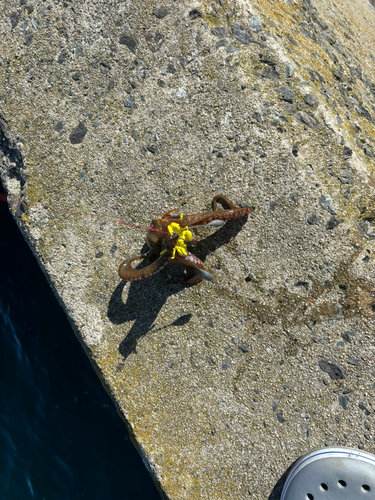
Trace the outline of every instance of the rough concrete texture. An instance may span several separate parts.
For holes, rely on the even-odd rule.
[[[1,14],[0,96],[3,158],[0,176],[10,196],[12,210],[101,379],[112,396],[162,494],[169,499],[277,499],[283,474],[295,459],[315,447],[337,444],[375,450],[374,394],[375,180],[374,156],[375,74],[374,40],[375,10],[367,0],[286,0],[182,1],[93,1],[7,0]],[[150,219],[173,207],[190,214],[205,211],[216,193],[223,192],[235,203],[248,202],[256,208],[247,221],[230,222],[218,231],[206,228],[196,231],[200,242],[197,252],[215,279],[190,288],[174,282],[177,269],[169,268],[144,281],[122,285],[116,271],[124,257],[141,254],[145,231],[118,225],[119,220],[148,226]],[[16,202],[20,195],[28,205]]]

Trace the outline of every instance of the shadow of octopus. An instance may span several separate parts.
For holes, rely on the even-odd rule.
[[[173,277],[175,273],[174,268],[168,268],[149,278],[132,282],[121,282],[114,291],[109,302],[107,315],[109,320],[114,324],[120,324],[131,321],[135,321],[128,334],[119,346],[119,351],[125,360],[132,352],[136,352],[137,341],[153,329],[156,318],[169,297],[182,291],[188,286],[193,286],[175,282]],[[225,225],[213,234],[198,242],[194,254],[204,262],[207,257],[221,246],[226,244],[237,235],[249,217],[245,216],[240,218],[227,221]],[[190,319],[192,315],[183,315],[168,326],[186,324]],[[122,299],[124,287],[130,287],[125,304]],[[143,261],[137,268],[143,267],[149,263]],[[211,286],[207,283],[202,282],[199,286]],[[168,274],[172,276],[167,278]]]

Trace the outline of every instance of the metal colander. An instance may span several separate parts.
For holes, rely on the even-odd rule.
[[[286,480],[280,500],[375,500],[375,456],[370,453],[349,448],[336,448],[330,447],[312,451],[297,461]]]

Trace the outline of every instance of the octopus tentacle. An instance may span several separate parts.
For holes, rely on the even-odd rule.
[[[191,228],[202,225],[205,225],[214,220],[221,220],[225,221],[236,218],[243,217],[249,214],[253,211],[252,207],[237,207],[233,209],[223,210],[216,210],[200,214],[184,216],[181,222],[181,225],[186,225]]]
[[[178,209],[173,209],[169,210],[163,214],[162,218],[163,220],[167,218],[169,214],[173,212],[178,211]]]
[[[120,264],[118,272],[121,279],[125,281],[135,281],[143,279],[154,275],[163,269],[167,265],[169,260],[171,256],[171,252],[165,252],[164,254],[160,255],[158,259],[154,262],[148,266],[140,269],[136,269],[132,267],[131,263],[137,260],[141,260],[148,257],[144,255],[126,259]]]
[[[196,284],[205,279],[209,281],[213,278],[211,274],[205,271],[203,262],[197,257],[188,251],[186,256],[178,255],[174,259],[169,262],[170,265],[174,264],[178,265],[178,264],[187,266],[191,267],[196,270],[196,274],[191,278],[177,278],[176,280],[185,284]]]
[[[238,208],[226,197],[223,195],[219,195],[221,194],[217,195],[213,198],[212,205],[213,210],[216,211],[217,209],[217,202],[224,201],[224,202],[229,208],[230,209],[234,209]]]

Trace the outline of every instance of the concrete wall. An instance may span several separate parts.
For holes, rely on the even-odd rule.
[[[132,433],[145,462],[167,499],[218,499],[277,498],[281,476],[296,458],[315,447],[331,444],[355,446],[374,452],[374,223],[375,219],[374,124],[375,109],[374,40],[375,11],[367,0],[238,1],[194,2],[23,1],[8,0],[1,14],[0,101],[2,152],[1,179],[9,193],[12,212],[72,323],[78,337]],[[123,285],[116,272],[124,257],[141,254],[145,231],[117,224],[121,220],[148,227],[150,219],[173,207],[190,214],[208,210],[213,196],[223,191],[233,203],[247,202],[256,208],[247,221],[231,222],[216,232],[209,228],[197,230],[198,254],[215,279],[190,288],[174,282],[177,269],[169,268],[150,279]]]

